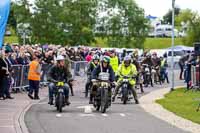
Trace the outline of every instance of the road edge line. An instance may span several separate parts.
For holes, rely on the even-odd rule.
[[[28,110],[34,105],[39,103],[48,97],[46,96],[42,97],[40,100],[36,101],[28,102],[30,103],[26,105],[15,119],[15,130],[17,127],[16,133],[29,133],[29,131],[26,125],[25,120],[25,116]]]

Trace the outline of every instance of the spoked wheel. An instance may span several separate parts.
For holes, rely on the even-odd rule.
[[[105,113],[107,108],[108,94],[108,90],[103,88],[101,90],[101,112],[104,113]]]
[[[127,104],[128,98],[129,93],[128,95],[128,89],[127,88],[123,88],[123,104]]]
[[[57,112],[58,110],[61,114],[63,105],[64,102],[63,99],[64,101],[64,98],[62,94],[58,94],[57,108]]]

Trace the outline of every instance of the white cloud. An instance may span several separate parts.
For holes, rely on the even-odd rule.
[[[167,13],[168,10],[172,8],[172,0],[135,0],[138,5],[143,8],[145,9],[145,13],[148,15],[150,14],[154,16],[162,17],[163,15]],[[200,0],[176,0],[176,6],[181,7],[179,8],[184,9],[188,8],[193,10],[194,11],[198,11],[200,14],[200,7],[199,9],[200,1]]]
[[[144,8],[146,15],[150,15],[148,14],[155,16],[161,17],[166,14],[169,9],[171,9],[172,5],[172,0],[135,0],[138,5],[143,8]],[[200,0],[176,0],[176,5],[182,9],[184,9],[188,8],[193,10],[194,11],[198,11],[200,14],[200,9],[199,4],[200,6]],[[30,0],[31,4],[34,0]]]

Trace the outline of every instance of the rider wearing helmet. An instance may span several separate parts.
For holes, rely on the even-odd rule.
[[[59,82],[63,82],[65,83],[64,86],[65,101],[66,105],[69,105],[70,104],[69,99],[69,85],[67,84],[70,79],[69,77],[72,76],[68,74],[65,69],[67,69],[63,66],[65,66],[65,59],[62,55],[58,55],[60,56],[57,56],[56,61],[57,61],[56,65],[52,66],[53,67],[49,70],[48,74],[48,78],[47,76],[49,83],[50,81],[49,88],[49,104],[52,105],[53,105],[53,96],[56,89],[56,83]]]
[[[152,55],[152,59],[154,70],[155,68],[156,73],[155,74],[157,75],[153,75],[156,77],[154,77],[154,81],[156,84],[157,80],[162,81],[161,80],[160,71],[161,62],[161,59],[158,57],[156,52],[155,51]],[[159,79],[157,79],[157,78],[158,78]]]
[[[140,104],[139,103],[137,96],[136,91],[134,88],[134,86],[136,83],[135,79],[131,78],[133,77],[137,75],[137,71],[136,66],[131,63],[131,58],[130,56],[126,56],[124,59],[123,63],[119,66],[118,73],[117,73],[119,76],[120,77],[117,82],[117,86],[115,90],[114,96],[113,96],[112,100],[114,103],[115,99],[116,95],[117,95],[120,88],[122,86],[123,76],[127,76],[130,77],[129,79],[129,83],[132,90],[132,91],[135,101],[136,104]]]
[[[141,64],[148,64],[149,66],[153,66],[153,61],[152,60],[151,53],[149,52],[145,54],[147,55],[146,56],[143,60]]]
[[[152,60],[154,67],[160,66],[161,65],[161,61],[159,57],[158,57],[156,52],[155,52],[151,55],[153,55]]]
[[[102,59],[101,63],[93,70],[92,75],[92,79],[98,79],[100,73],[103,72],[109,73],[109,80],[111,83],[114,82],[115,78],[115,75],[113,70],[111,66],[110,65],[110,57],[108,56],[103,56]],[[98,84],[94,85],[93,86],[91,92],[91,94],[92,98],[91,98],[89,103],[92,104],[93,102],[93,98],[95,94],[97,87],[98,89]],[[111,99],[111,87],[110,89],[110,101]]]
[[[139,84],[141,89],[142,94],[144,92],[143,88],[143,84],[141,78],[142,74],[141,76],[141,67],[139,61],[139,57],[138,52],[136,49],[133,53],[132,58],[132,63],[136,66],[138,74],[137,73],[136,80],[137,84]]]
[[[86,90],[85,95],[86,98],[88,95],[88,91],[90,86],[92,85],[91,78],[92,71],[96,68],[99,63],[100,57],[98,55],[94,55],[92,58],[92,61],[89,62],[87,70],[87,77],[88,77],[85,87],[85,92]],[[92,97],[91,95],[90,98]]]

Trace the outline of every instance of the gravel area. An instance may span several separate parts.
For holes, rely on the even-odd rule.
[[[200,133],[200,125],[192,122],[176,115],[174,113],[170,112],[162,107],[162,106],[154,102],[158,99],[164,98],[164,95],[169,92],[170,89],[168,88],[164,88],[166,89],[162,89],[154,91],[140,98],[140,106],[147,112],[158,118],[167,122],[172,125],[182,129],[186,131],[188,131],[194,133]]]

